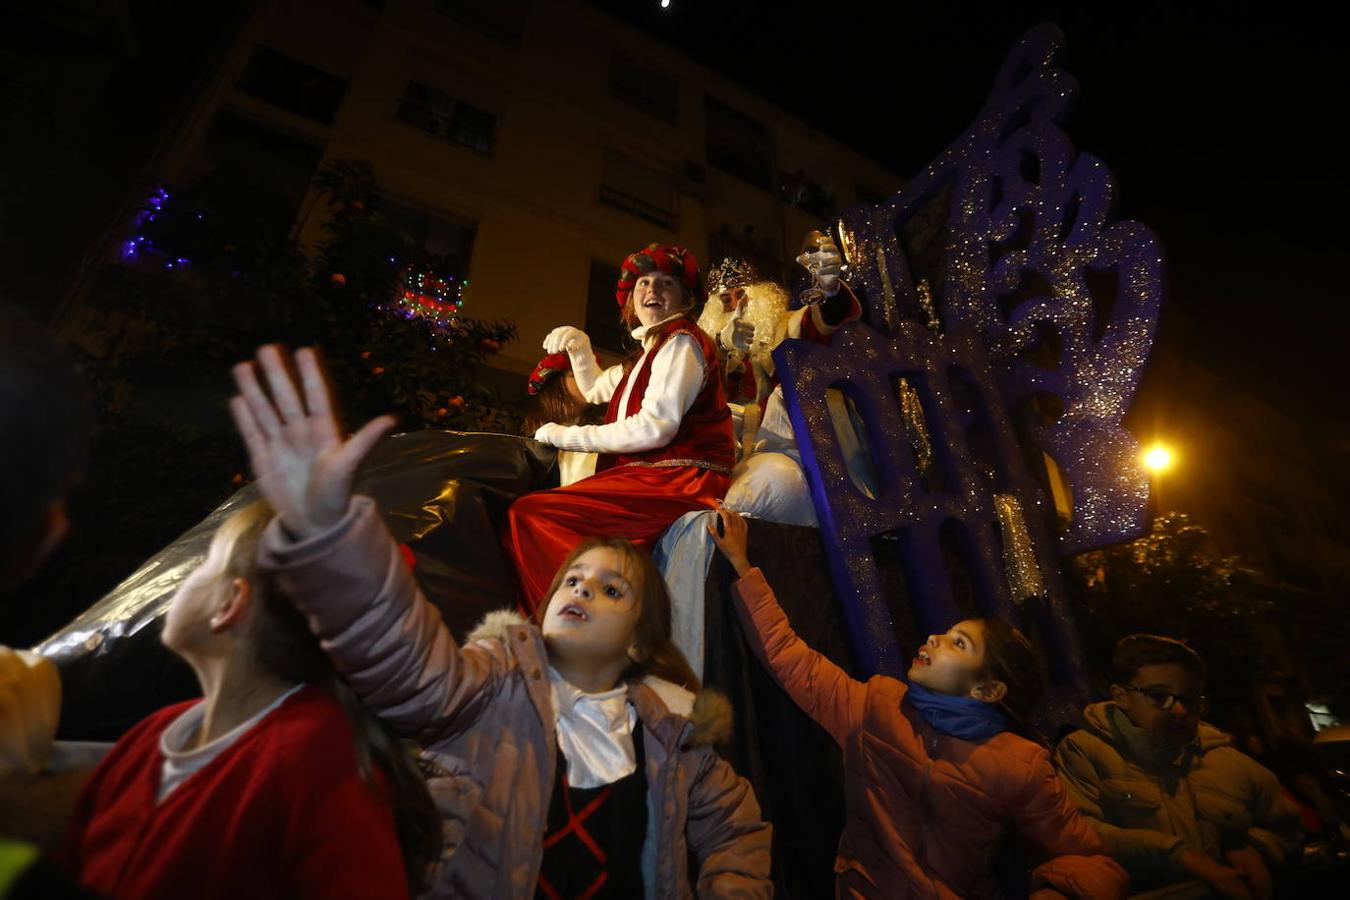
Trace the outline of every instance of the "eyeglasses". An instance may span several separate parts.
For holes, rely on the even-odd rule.
[[[1147,697],[1156,708],[1167,711],[1172,709],[1180,701],[1188,711],[1201,711],[1207,702],[1204,694],[1177,694],[1155,688],[1144,688],[1131,685],[1123,685],[1125,690],[1141,694]]]

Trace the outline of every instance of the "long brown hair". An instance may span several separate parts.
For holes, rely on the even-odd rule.
[[[367,787],[386,800],[393,813],[410,892],[414,896],[424,888],[429,868],[439,855],[441,844],[441,819],[411,752],[386,730],[333,667],[302,615],[281,589],[276,579],[259,567],[257,556],[262,535],[274,512],[265,502],[256,502],[233,514],[220,528],[231,543],[223,577],[245,579],[255,593],[257,615],[252,635],[255,658],[262,667],[284,681],[312,684],[335,698],[351,724],[354,749],[360,775]],[[374,773],[378,767],[389,783],[387,795],[377,784]]]
[[[551,376],[532,399],[525,412],[522,434],[530,437],[544,424],[553,422],[565,425],[578,424],[601,424],[605,413],[605,405],[578,402],[569,392],[566,383],[567,373],[562,373]]]
[[[1042,658],[1031,642],[1021,631],[1001,618],[988,617],[976,620],[983,626],[984,644],[984,657],[979,676],[999,681],[1006,685],[1006,693],[998,706],[1012,719],[1016,730],[1033,737],[1031,718],[1045,686],[1045,678]]]
[[[671,603],[665,579],[648,554],[626,539],[611,537],[589,537],[580,542],[559,568],[533,616],[534,623],[542,628],[549,601],[558,589],[567,572],[579,557],[592,549],[607,548],[617,552],[621,559],[621,574],[633,590],[638,606],[638,618],[635,628],[635,641],[639,659],[631,664],[621,677],[625,680],[636,680],[651,675],[695,692],[699,691],[700,683],[682,652],[672,641]]]

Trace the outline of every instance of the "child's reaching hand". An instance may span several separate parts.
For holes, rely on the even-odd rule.
[[[742,577],[752,568],[747,558],[747,534],[748,530],[746,520],[738,513],[719,505],[715,513],[719,518],[707,526],[714,542],[736,571],[738,577]]]
[[[300,350],[293,358],[301,380],[298,385],[288,366],[288,355],[274,344],[259,349],[256,364],[244,361],[232,369],[240,394],[230,400],[231,413],[244,440],[258,485],[288,532],[299,540],[336,525],[347,511],[355,469],[394,422],[392,416],[377,417],[345,440],[331,405],[328,388],[315,352],[309,348]],[[259,383],[258,369],[267,385],[267,394]]]

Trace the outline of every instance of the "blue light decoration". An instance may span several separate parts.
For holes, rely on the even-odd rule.
[[[142,251],[148,249],[146,236],[141,233],[144,224],[153,221],[170,197],[168,191],[162,187],[158,187],[147,197],[146,202],[133,220],[133,236],[122,245],[121,259],[126,262],[134,262],[138,260]]]
[[[1038,636],[1048,653],[1053,685],[1045,715],[1061,721],[1081,700],[1082,658],[1066,604],[1058,557],[1138,536],[1147,528],[1148,479],[1139,462],[1139,445],[1121,424],[1152,345],[1162,294],[1162,250],[1152,231],[1137,222],[1108,220],[1114,187],[1110,171],[1090,154],[1077,154],[1062,129],[1077,83],[1056,65],[1064,35],[1051,24],[1030,30],[1009,55],[980,114],[968,130],[886,203],[847,210],[834,226],[850,267],[849,282],[865,303],[865,321],[841,329],[830,347],[788,340],[775,353],[832,572],[860,666],[903,677],[910,654],[899,649],[897,617],[910,614],[921,635],[947,628],[961,615],[950,569],[954,547],[978,614],[1007,616]],[[852,401],[867,437],[879,487],[874,497],[855,485],[837,446],[825,398],[836,387]],[[878,540],[896,541],[912,608],[895,610],[884,592],[874,549]],[[1069,516],[1058,522],[1051,489],[1057,486]],[[931,434],[931,457],[914,449],[923,431]]]

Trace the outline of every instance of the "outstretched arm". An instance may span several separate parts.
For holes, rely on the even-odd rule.
[[[622,374],[622,366],[617,366],[602,370],[597,361],[588,336],[582,331],[572,326],[560,326],[549,333],[544,339],[543,347],[547,353],[567,353],[575,382],[580,392],[589,403],[603,403],[609,401]]]
[[[273,345],[260,349],[256,365],[244,362],[233,371],[241,393],[231,400],[231,410],[243,436],[260,489],[278,515],[263,537],[259,560],[279,578],[338,668],[367,703],[403,735],[421,737],[460,727],[477,713],[508,664],[506,652],[478,647],[461,650],[446,629],[438,611],[424,599],[370,498],[352,496],[351,487],[356,467],[393,422],[387,415],[373,421],[346,439],[335,417],[321,368],[312,349],[296,354],[297,384],[284,353]]]
[[[300,383],[292,376],[286,354],[274,344],[259,349],[256,362],[242,362],[232,370],[240,393],[230,400],[230,410],[246,446],[259,487],[275,511],[283,529],[300,541],[334,527],[347,512],[354,474],[361,461],[394,424],[393,416],[379,416],[349,437],[344,437],[333,410],[323,371],[312,347],[296,352],[294,360]],[[259,374],[271,393],[264,393]]]
[[[736,570],[739,579],[735,586],[736,605],[743,629],[753,651],[774,678],[802,710],[829,733],[841,747],[862,723],[868,686],[849,676],[841,667],[810,647],[793,631],[786,616],[760,571],[750,566],[746,555],[747,529],[745,520],[736,512],[719,507],[720,530],[711,523],[709,529],[714,541]]]

